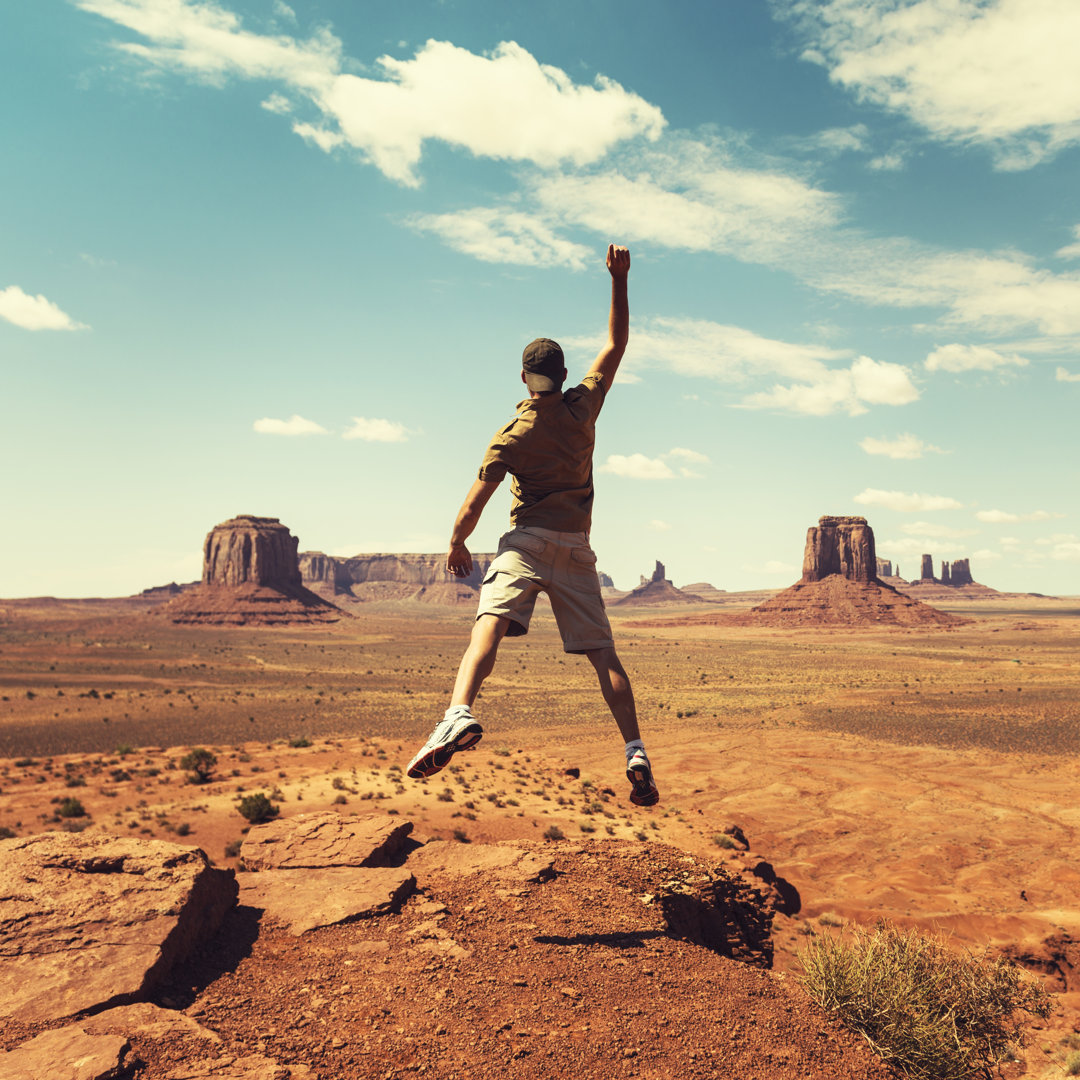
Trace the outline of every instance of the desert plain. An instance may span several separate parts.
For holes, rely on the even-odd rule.
[[[660,844],[736,869],[767,860],[790,902],[773,924],[774,969],[794,975],[798,946],[810,936],[881,919],[947,932],[957,947],[1004,951],[1046,980],[1059,1011],[1036,1029],[1012,1075],[1058,1076],[1080,1029],[1080,704],[1080,600],[1005,596],[941,606],[969,621],[946,629],[763,629],[693,623],[694,609],[611,612],[621,655],[633,681],[643,731],[663,796],[657,808],[630,805],[620,742],[585,658],[563,655],[550,612],[541,610],[528,637],[508,640],[474,710],[486,729],[482,744],[427,781],[409,781],[403,767],[444,709],[472,613],[420,604],[364,604],[335,624],[294,628],[177,627],[153,612],[146,600],[0,601],[0,829],[6,837],[62,828],[153,837],[201,847],[218,866],[234,866],[247,823],[237,810],[242,796],[264,791],[285,816],[331,809],[345,815],[376,811],[412,820],[417,838],[465,845],[501,841]],[[179,760],[195,746],[211,749],[217,760],[206,783],[192,783]],[[643,1070],[635,1049],[619,1075],[664,1075]],[[28,1034],[17,1025],[2,1038],[6,1050]],[[734,612],[754,599],[732,594],[722,606]],[[212,1004],[225,993],[210,980],[201,991]],[[683,1075],[723,1075],[701,1070],[687,1057]],[[735,825],[749,846],[731,842]]]

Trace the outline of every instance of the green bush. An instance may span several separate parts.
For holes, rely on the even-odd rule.
[[[87,816],[86,811],[81,801],[75,798],[70,797],[62,799],[57,809],[57,816],[67,818],[75,818]]]
[[[1080,1052],[1074,1052],[1068,1056],[1065,1066],[1065,1071],[1067,1076],[1075,1076],[1080,1075]]]
[[[862,1034],[884,1061],[914,1080],[969,1080],[978,1074],[989,1076],[1009,1057],[1011,1045],[1023,1045],[1023,1012],[1045,1018],[1052,1009],[1046,991],[1009,960],[952,951],[942,938],[912,930],[903,931],[885,921],[872,931],[857,927],[840,936],[821,935],[811,938],[798,954],[804,973],[800,978],[810,996],[850,1028]]]
[[[252,824],[264,822],[278,815],[279,807],[272,802],[265,793],[259,792],[243,797],[240,801],[238,807],[239,813]]]
[[[194,748],[181,758],[179,764],[180,768],[188,771],[188,779],[193,783],[206,783],[211,779],[217,760],[216,756],[210,751],[204,748]]]
[[[242,845],[242,839],[235,839],[228,842],[225,847],[224,852],[227,857],[237,857],[240,853]]]

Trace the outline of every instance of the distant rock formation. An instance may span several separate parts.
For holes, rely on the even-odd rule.
[[[922,559],[922,569],[920,578],[910,583],[910,587],[918,587],[921,592],[932,586],[939,586],[949,589],[970,586],[981,592],[996,594],[994,590],[975,582],[971,574],[969,558],[957,559],[951,562],[941,560],[940,565],[940,577],[933,576],[933,559],[931,554],[923,554]]]
[[[598,577],[600,582],[601,588],[605,588],[614,589],[614,583],[612,578],[608,574],[598,571]]]
[[[240,515],[213,528],[205,539],[202,582],[155,610],[178,624],[241,625],[265,625],[334,622],[343,616],[339,609],[303,586],[297,553],[298,541],[277,518]]]
[[[873,532],[863,516],[821,516],[817,526],[808,529],[803,562],[802,582],[820,581],[836,573],[849,580],[860,582],[872,582],[877,580],[877,564]]]
[[[878,557],[876,560],[876,575],[879,579],[893,576],[893,569],[891,561]]]
[[[728,625],[799,628],[870,625],[895,626],[951,626],[966,621],[899,592],[895,587],[879,580],[873,531],[864,517],[821,516],[816,527],[809,527],[804,552],[802,580],[748,611],[730,614],[698,615],[655,623],[651,625]]]
[[[611,602],[611,606],[634,606],[691,603],[703,603],[700,597],[675,587],[666,577],[666,569],[660,561],[656,561],[654,571],[649,579],[642,577],[642,584],[624,596]]]
[[[444,606],[475,605],[480,586],[496,553],[472,553],[473,571],[467,578],[457,578],[445,570],[446,553],[368,553],[346,558],[330,556],[317,550],[299,553],[299,567],[303,584],[325,596],[369,602],[416,601]],[[614,589],[612,579],[601,572],[600,579],[602,588]]]

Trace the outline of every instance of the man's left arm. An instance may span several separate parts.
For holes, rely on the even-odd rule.
[[[478,523],[485,507],[501,481],[488,481],[477,479],[468,492],[455,521],[446,563],[446,570],[458,577],[468,577],[473,568],[472,557],[465,544]]]

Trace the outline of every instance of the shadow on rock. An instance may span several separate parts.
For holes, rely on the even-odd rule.
[[[169,1008],[185,1008],[191,1005],[203,990],[223,975],[236,970],[240,963],[251,954],[253,946],[259,934],[262,911],[254,907],[240,905],[233,908],[226,916],[218,933],[184,964],[175,969],[171,977],[154,996],[157,1002]]]

